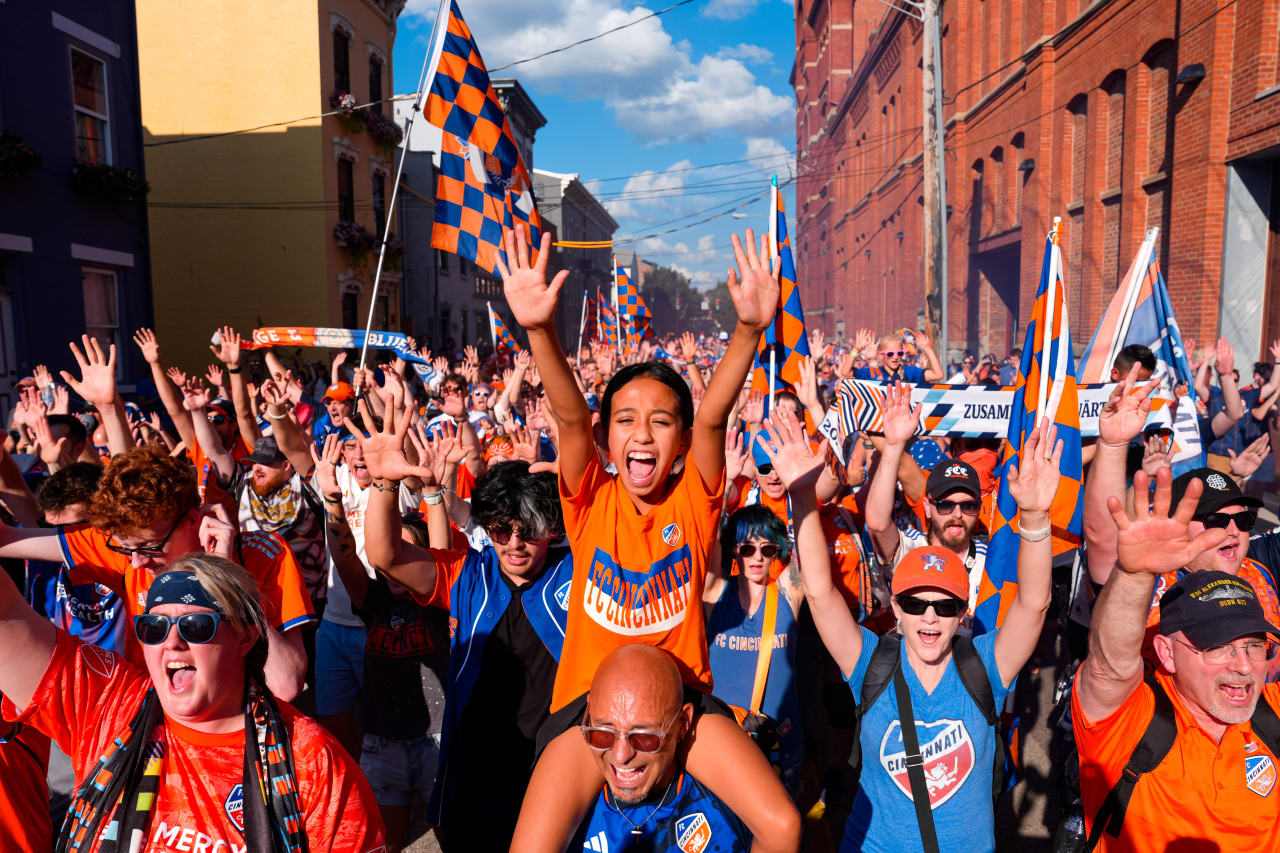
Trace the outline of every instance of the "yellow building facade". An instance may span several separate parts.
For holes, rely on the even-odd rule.
[[[387,137],[391,102],[347,115],[321,116],[346,103],[366,104],[392,96],[392,49],[402,0],[203,0],[196,2],[137,0],[139,71],[144,137],[156,330],[167,360],[193,370],[209,361],[208,342],[215,327],[229,323],[245,335],[258,326],[364,327],[377,260],[377,244],[395,176],[395,147]],[[399,273],[384,269],[374,329],[399,329]],[[344,245],[334,234],[340,220],[352,221],[360,230]]]

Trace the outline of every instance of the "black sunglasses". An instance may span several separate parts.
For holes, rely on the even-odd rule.
[[[961,615],[967,608],[967,602],[960,599],[951,597],[935,600],[921,598],[904,593],[898,594],[895,598],[903,612],[913,616],[923,615],[931,606],[939,618],[951,618]]]
[[[757,465],[757,473],[763,476],[768,476],[772,473],[774,466],[770,463],[764,463],[766,464]]]
[[[215,637],[223,614],[206,612],[197,612],[174,617],[157,614],[143,614],[134,617],[134,633],[139,642],[148,645],[158,645],[164,643],[168,636],[172,625],[176,623],[179,635],[184,642],[191,644],[202,644],[210,642]]]
[[[950,515],[958,506],[962,513],[968,515],[974,515],[978,513],[981,507],[980,501],[974,500],[963,500],[959,501],[951,500],[940,500],[932,502],[941,515]]]
[[[208,416],[209,423],[215,425],[224,425],[227,421],[227,417],[222,414],[213,414]]]
[[[739,557],[744,558],[749,558],[755,555],[758,546],[751,543],[742,543],[737,546],[736,552]],[[759,548],[761,556],[767,559],[773,559],[779,552],[778,546],[771,544],[762,544]]]
[[[1257,513],[1253,511],[1243,511],[1235,513],[1226,513],[1216,512],[1201,516],[1195,516],[1196,520],[1200,520],[1206,529],[1226,529],[1233,520],[1239,532],[1251,532],[1257,520]]]

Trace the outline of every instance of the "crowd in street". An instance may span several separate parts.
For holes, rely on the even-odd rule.
[[[1280,341],[1244,385],[1227,341],[1191,350],[1196,386],[1171,391],[1195,411],[1208,463],[1173,476],[1171,430],[1148,425],[1160,379],[1151,349],[1128,345],[1115,358],[1096,436],[1083,439],[1082,543],[1065,561],[1053,551],[1064,439],[1045,419],[1005,467],[1003,440],[922,435],[915,384],[1014,386],[1021,356],[972,355],[948,365],[921,330],[857,331],[849,342],[811,332],[799,382],[768,395],[749,378],[779,300],[778,269],[749,230],[727,279],[737,324],[719,333],[654,336],[624,348],[589,339],[567,354],[554,319],[568,272],[547,272],[548,237],[535,257],[517,228],[499,265],[507,305],[528,344],[520,350],[417,340],[414,355],[260,348],[229,326],[216,329],[204,373],[165,363],[163,329],[133,335],[150,375],[122,377],[117,345],[88,336],[71,343],[65,371],[40,367],[21,382],[0,461],[0,851],[400,852],[425,821],[445,851],[995,851],[1029,729],[1018,713],[1020,681],[1059,671],[1058,707],[1032,724],[1058,727],[1052,784],[1056,850],[1280,850],[1277,762],[1280,758],[1280,532],[1271,529]],[[1016,504],[1017,580],[994,627],[976,621],[1001,479]],[[880,430],[851,431],[838,449],[819,428],[847,379],[884,383]],[[69,757],[75,784],[59,798],[46,781],[59,753]]]

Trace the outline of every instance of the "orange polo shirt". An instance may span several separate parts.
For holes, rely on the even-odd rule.
[[[1189,850],[1272,851],[1277,850],[1280,794],[1277,788],[1277,759],[1253,734],[1248,721],[1228,727],[1220,742],[1214,741],[1195,721],[1174,690],[1171,677],[1161,671],[1154,674],[1172,700],[1178,736],[1168,755],[1155,770],[1142,776],[1135,786],[1119,839],[1104,833],[1097,850],[1112,853],[1153,853],[1179,849],[1179,841]],[[1072,696],[1072,716],[1080,763],[1080,778],[1087,833],[1103,801],[1119,777],[1154,713],[1154,699],[1151,689],[1143,682],[1117,710],[1103,720],[1089,721],[1080,705],[1078,689]],[[1280,710],[1280,686],[1267,683],[1261,699]]]

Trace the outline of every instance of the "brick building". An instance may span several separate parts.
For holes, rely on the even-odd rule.
[[[1054,215],[1064,218],[1064,264],[1073,336],[1079,349],[1088,339],[1149,226],[1161,226],[1160,259],[1183,333],[1203,341],[1222,330],[1248,361],[1280,333],[1280,0],[947,0],[942,4],[944,116],[946,129],[949,349],[1003,353],[1020,344],[1038,281],[1045,235]],[[867,324],[881,330],[923,322],[921,24],[877,0],[797,0],[794,84],[797,100],[797,259],[808,323],[837,335]]]

